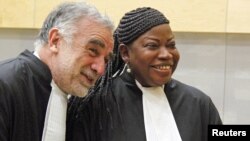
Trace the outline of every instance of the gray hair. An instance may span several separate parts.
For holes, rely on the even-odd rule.
[[[48,38],[49,30],[54,27],[58,28],[59,30],[59,34],[64,37],[67,42],[70,43],[73,37],[73,34],[77,32],[77,28],[76,25],[78,21],[84,18],[90,18],[95,21],[102,24],[110,30],[113,31],[114,27],[113,22],[112,23],[108,16],[104,15],[103,15],[92,5],[90,5],[84,2],[67,2],[61,4],[52,11],[47,17],[44,22],[37,39],[36,40],[34,44],[35,46],[35,50],[39,50],[42,47],[48,43]]]

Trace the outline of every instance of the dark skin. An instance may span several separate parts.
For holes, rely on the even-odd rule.
[[[134,76],[136,80],[140,82],[141,85],[145,87],[160,86],[166,83],[170,80],[173,73],[177,66],[180,56],[178,51],[175,45],[175,41],[174,36],[169,25],[170,24],[163,24],[154,27],[140,36],[134,41],[129,45],[120,44],[120,50],[122,58],[129,66],[131,68],[131,72]]]

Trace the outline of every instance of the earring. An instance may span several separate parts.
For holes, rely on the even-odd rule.
[[[127,63],[127,67],[126,71],[129,73],[131,73],[131,70],[128,64]]]

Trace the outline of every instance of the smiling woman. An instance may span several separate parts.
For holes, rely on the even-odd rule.
[[[167,83],[170,79],[172,74],[176,68],[179,58],[179,53],[175,46],[175,42],[173,34],[168,24],[162,24],[154,27],[139,37],[134,41],[128,45],[126,45],[123,43],[120,44],[120,52],[123,59],[128,66],[131,70],[136,80],[137,80],[145,87],[159,86]]]
[[[73,97],[70,102],[67,140],[72,141],[88,140],[95,141],[161,141],[165,140],[174,141],[207,141],[207,126],[210,124],[222,124],[219,114],[212,101],[206,94],[195,88],[173,79],[172,76],[177,66],[180,56],[175,44],[175,39],[168,20],[162,13],[155,9],[148,7],[144,7],[130,11],[123,16],[114,34],[115,43],[113,53],[117,55],[113,60],[109,61],[105,73],[90,91],[88,96],[84,99]]]

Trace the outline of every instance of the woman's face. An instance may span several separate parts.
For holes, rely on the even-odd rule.
[[[174,36],[169,25],[167,24],[163,24],[154,27],[145,33],[143,34],[127,47],[127,57],[122,53],[124,61],[128,63],[131,70],[131,72],[134,76],[136,80],[140,82],[142,86],[148,87],[153,86],[159,86],[164,84],[170,80],[173,73],[177,66],[179,59],[179,53],[176,48],[175,43]]]

